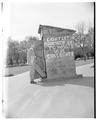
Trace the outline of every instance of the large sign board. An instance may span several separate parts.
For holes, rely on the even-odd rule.
[[[40,34],[42,34],[42,38],[44,42],[44,53],[46,62],[47,78],[51,79],[56,78],[64,77],[65,78],[72,77],[76,75],[75,65],[73,51],[73,44],[71,38],[72,33],[74,33],[74,31],[70,31],[65,29],[65,31],[60,32],[56,31],[56,27],[55,29],[51,27],[52,28],[45,27],[45,28],[44,30],[44,25],[43,28],[41,30]],[[62,30],[60,29],[59,29],[60,31]]]

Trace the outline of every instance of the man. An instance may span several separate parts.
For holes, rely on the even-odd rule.
[[[27,61],[30,66],[30,82],[31,84],[35,84],[36,82],[34,80],[37,76],[37,78],[41,78],[41,80],[42,80],[47,77],[47,75],[45,69],[46,71],[45,67],[46,67],[44,56],[43,53],[43,49],[41,45],[42,45],[42,42],[40,41],[36,41],[32,44],[34,45],[31,45],[31,47],[28,51],[27,57]]]

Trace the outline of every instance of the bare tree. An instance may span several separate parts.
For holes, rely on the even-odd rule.
[[[82,34],[84,34],[86,30],[86,24],[83,22],[81,22],[76,25],[77,33]]]
[[[90,48],[94,48],[94,27],[91,27],[91,25],[88,29],[87,39],[87,43]]]
[[[76,33],[73,35],[74,45],[81,48],[82,52],[83,52],[84,60],[86,60],[86,52],[85,48],[87,45],[86,46],[87,41],[86,43],[87,38],[86,40],[86,34],[85,33],[86,31],[86,27],[85,23],[81,22],[83,23],[80,23],[76,25],[77,33]]]

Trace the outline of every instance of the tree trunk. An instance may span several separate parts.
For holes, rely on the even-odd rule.
[[[83,53],[84,61],[86,61],[87,56],[86,55],[85,48],[83,48]]]

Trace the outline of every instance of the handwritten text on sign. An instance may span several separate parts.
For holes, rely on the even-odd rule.
[[[70,55],[70,51],[69,51],[71,47],[72,49],[72,42],[68,36],[64,36],[66,37],[49,37],[47,38],[47,42],[44,44],[50,48],[48,49],[53,49],[54,53],[56,57],[62,57],[66,55],[67,56],[68,55],[69,56],[73,55],[73,53],[72,51]]]
[[[65,41],[67,39],[65,38],[69,38],[65,36],[66,37],[51,37],[47,38],[47,42],[51,42],[58,41]]]

